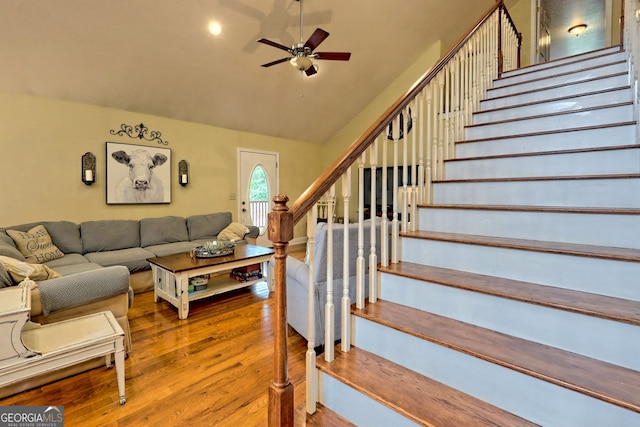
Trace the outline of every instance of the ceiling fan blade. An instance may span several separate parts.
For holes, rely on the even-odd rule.
[[[288,58],[282,58],[278,60],[268,63],[261,65],[263,67],[268,67],[291,60],[291,57],[286,57]]]
[[[279,49],[284,50],[290,53],[292,52],[290,48],[276,42],[271,41],[267,39],[262,38],[256,41]]]
[[[309,38],[304,45],[304,47],[308,48],[312,51],[326,39],[329,35],[329,33],[319,28],[317,28],[314,32]]]
[[[309,76],[313,75],[317,73],[317,69],[315,65],[311,65],[310,67],[305,70],[304,70],[306,75]]]
[[[349,52],[318,52],[313,55],[316,59],[325,60],[330,60],[347,61],[350,59],[351,53]]]

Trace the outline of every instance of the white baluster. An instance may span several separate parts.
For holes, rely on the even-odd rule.
[[[314,247],[316,231],[317,217],[317,207],[316,206],[307,213],[307,237],[308,241],[306,257],[308,258],[308,311],[308,341],[306,355],[306,411],[311,414],[316,411],[317,393],[318,386],[317,381],[315,344],[315,287],[313,278],[314,276]]]
[[[406,232],[408,228],[407,214],[408,212],[407,205],[408,207],[408,183],[407,185],[408,177],[408,144],[409,138],[407,133],[408,113],[408,108],[404,110],[403,115],[405,123],[405,130],[402,147],[402,197],[400,210],[401,214],[401,228],[402,232]],[[402,256],[399,252],[398,257]]]
[[[344,226],[343,231],[343,290],[341,304],[342,323],[341,326],[341,348],[343,352],[348,352],[351,346],[350,309],[351,303],[349,293],[349,279],[350,275],[349,268],[350,261],[349,258],[350,254],[349,247],[349,219],[348,215],[349,211],[349,204],[351,192],[351,167],[342,175],[342,190],[344,219],[343,222]]]
[[[411,158],[412,156],[411,165],[411,187],[412,191],[409,199],[411,208],[408,220],[410,220],[410,230],[415,232],[416,228],[417,220],[418,181],[422,166],[418,164],[417,155],[418,128],[416,126],[421,125],[421,120],[419,114],[419,108],[418,99],[414,99],[410,104],[413,108],[410,108],[409,117],[413,123],[413,129],[411,133]],[[416,112],[416,117],[412,117],[413,112]],[[417,95],[421,100],[422,96]],[[420,123],[416,123],[419,119]]]
[[[389,264],[389,255],[388,222],[388,202],[387,189],[388,187],[387,182],[388,176],[387,172],[388,160],[388,139],[383,134],[382,139],[382,175],[381,190],[382,198],[381,203],[382,207],[381,230],[381,262],[382,266],[387,267]]]
[[[424,105],[425,101],[425,97],[428,92],[428,88],[424,88],[418,98],[418,111],[417,115],[418,119],[418,130],[417,134],[418,142],[418,190],[416,203],[425,203],[428,198],[428,190],[425,186],[425,147],[428,143],[425,137],[425,122],[428,116],[425,113],[425,109]],[[413,221],[416,225],[412,230],[415,231],[417,226],[417,221]],[[427,155],[427,163],[429,158],[428,153]],[[427,153],[429,152],[427,147]]]
[[[325,360],[329,362],[333,361],[335,352],[334,348],[335,334],[335,310],[333,294],[333,242],[333,214],[335,199],[335,185],[332,185],[327,193],[327,200],[328,202],[327,211],[327,292],[325,310]]]
[[[376,243],[376,226],[375,228],[377,210],[376,205],[376,170],[378,154],[378,139],[375,139],[370,149],[371,183],[371,217],[370,240],[369,269],[369,302],[374,304],[377,300],[377,291],[376,280],[377,276],[376,272],[377,266]],[[382,175],[386,174],[386,170],[382,170]],[[386,191],[383,187],[382,194]]]
[[[399,252],[398,248],[399,242],[399,232],[398,209],[398,146],[399,140],[394,131],[393,150],[394,161],[393,168],[393,193],[392,203],[393,215],[391,225],[392,223],[392,234],[391,238],[392,244],[392,252],[391,250],[392,263],[399,263]],[[399,129],[399,115],[394,118],[394,129]]]
[[[358,160],[358,174],[359,178],[358,183],[358,201],[359,205],[358,212],[358,254],[356,262],[356,307],[360,309],[364,308],[365,304],[364,279],[364,270],[365,266],[364,251],[364,233],[363,229],[364,215],[364,167],[366,154],[364,152]]]
[[[439,99],[438,114],[439,118],[438,121],[438,179],[444,179],[444,131],[445,127],[444,114],[445,114],[444,107],[445,109],[444,100],[444,90],[445,80],[444,73],[440,73],[438,82],[439,86],[439,92],[438,101]]]

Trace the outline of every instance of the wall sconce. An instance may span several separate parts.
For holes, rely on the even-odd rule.
[[[82,157],[81,177],[83,184],[90,185],[94,183],[96,179],[96,157],[90,152],[86,152]]]
[[[585,24],[580,24],[572,26],[568,30],[568,32],[572,35],[578,37],[583,34],[586,29],[587,29],[587,25]]]
[[[189,183],[189,165],[187,161],[185,160],[181,160],[178,164],[178,172],[179,184],[184,187],[185,186]]]

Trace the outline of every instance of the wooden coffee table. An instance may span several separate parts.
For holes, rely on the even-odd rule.
[[[178,308],[179,319],[187,319],[189,311],[189,302],[214,295],[249,286],[263,279],[239,282],[227,276],[215,277],[209,281],[205,290],[188,293],[189,278],[223,272],[236,268],[262,263],[262,275],[266,274],[268,261],[274,253],[273,249],[248,244],[236,245],[234,254],[212,258],[200,258],[192,257],[190,253],[183,253],[147,259],[151,265],[154,283],[154,301],[158,302],[160,297]]]

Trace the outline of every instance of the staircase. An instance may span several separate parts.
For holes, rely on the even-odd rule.
[[[379,268],[380,299],[362,309],[352,308],[353,346],[348,353],[336,348],[336,358],[331,364],[318,357],[319,414],[334,413],[330,425],[389,426],[640,426],[640,147],[637,143],[635,113],[626,53],[615,47],[505,73],[494,85],[466,133],[466,140],[456,143],[456,157],[445,164],[445,179],[433,182],[433,203],[419,207],[419,231],[402,233],[401,263]],[[322,425],[309,416],[308,425]]]

